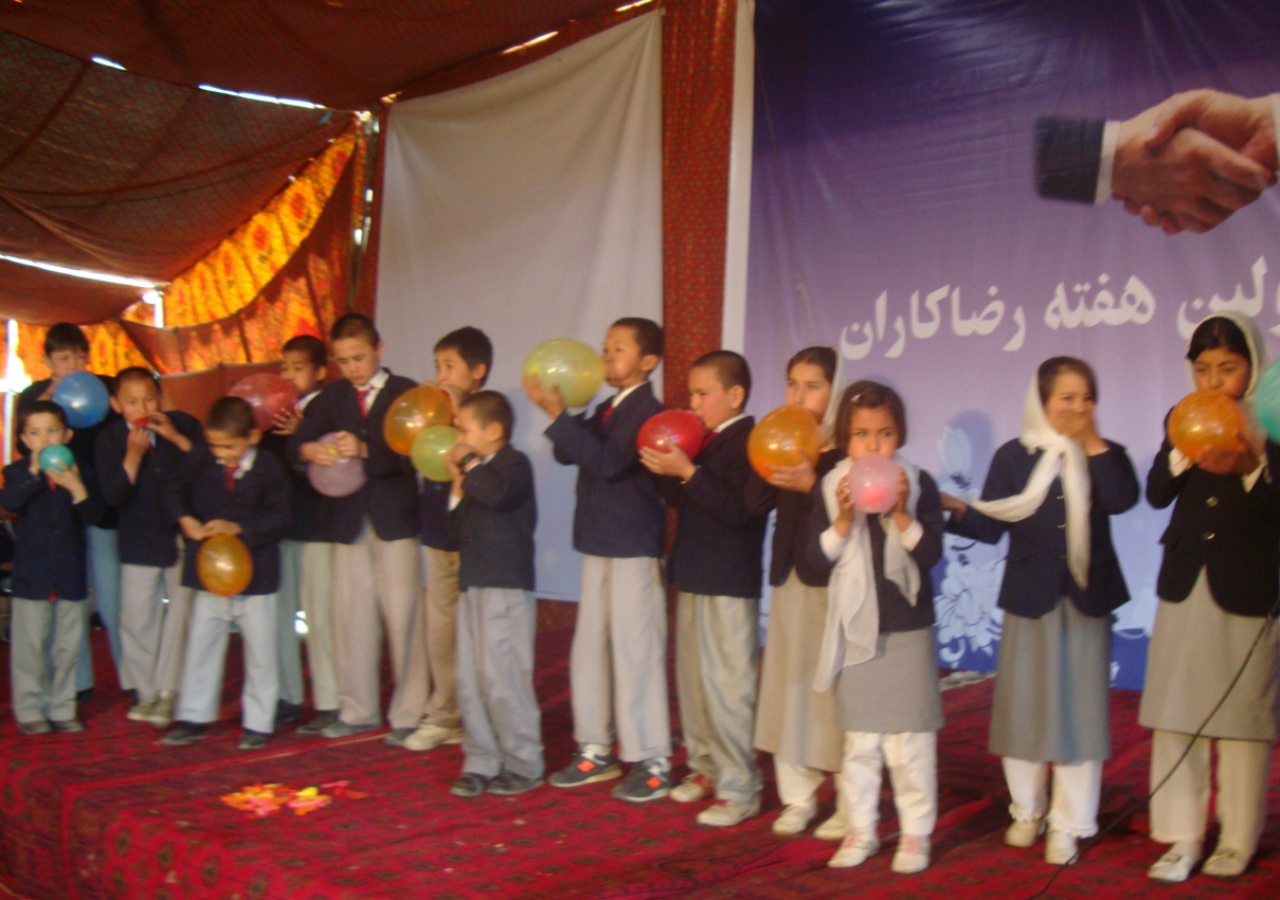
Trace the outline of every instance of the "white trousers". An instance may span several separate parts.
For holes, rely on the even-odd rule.
[[[193,590],[181,585],[181,556],[178,563],[168,569],[128,564],[121,565],[120,622],[124,679],[136,689],[140,701],[149,702],[156,700],[161,692],[176,691],[183,673],[183,657]]]
[[[1011,795],[1010,815],[1017,821],[1031,821],[1048,816],[1048,828],[1079,838],[1088,838],[1096,834],[1103,768],[1103,761],[1081,761],[1073,763],[1053,763],[1053,781],[1052,800],[1048,798],[1047,787],[1049,763],[1020,760],[1003,756],[1002,761],[1007,784]]]
[[[774,756],[774,767],[779,798],[784,806],[802,806],[808,808],[811,812],[816,811],[816,795],[828,773],[823,770],[785,762]],[[848,822],[848,813],[845,794],[839,790],[839,779],[838,774],[833,776],[837,789],[836,794],[837,800],[836,815]]]
[[[244,728],[263,733],[272,733],[279,694],[275,595],[241,595],[229,598],[202,591],[196,594],[192,612],[189,638],[175,720],[200,724],[217,721],[222,688],[226,653],[231,624],[235,623],[243,637],[244,679],[242,695],[242,722]]]
[[[1218,739],[1216,814],[1221,826],[1219,845],[1233,849],[1249,858],[1255,851],[1266,820],[1267,788],[1271,754],[1271,742]],[[1151,836],[1155,841],[1166,843],[1203,841],[1207,825],[1211,774],[1210,739],[1202,737],[1196,740],[1187,756],[1152,798],[1150,806]],[[1153,790],[1169,773],[1187,747],[1190,735],[1158,730],[1153,732],[1150,785]]]
[[[932,833],[937,817],[937,771],[936,732],[884,734],[863,732],[845,732],[843,762],[837,783],[849,813],[849,825],[852,832],[873,832],[878,824],[883,765],[887,764],[901,831],[904,835],[926,837]]]

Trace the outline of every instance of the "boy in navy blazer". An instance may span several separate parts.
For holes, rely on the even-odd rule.
[[[568,788],[620,777],[619,758],[635,764],[625,780],[612,791],[615,798],[640,803],[666,796],[670,788],[669,761],[671,749],[666,677],[667,612],[660,568],[665,533],[665,512],[655,478],[640,464],[636,438],[642,424],[663,409],[648,378],[662,358],[662,327],[645,318],[623,318],[612,324],[605,337],[603,355],[609,384],[619,392],[596,408],[592,416],[569,414],[558,391],[546,391],[535,376],[526,376],[524,387],[531,400],[553,418],[545,433],[552,442],[557,463],[579,466],[572,544],[583,556],[580,596],[570,662],[571,694],[578,751],[568,766],[550,777],[551,786]],[[620,754],[613,752],[615,726]]]
[[[357,492],[333,501],[333,602],[339,718],[319,733],[325,738],[337,738],[377,729],[381,722],[379,673],[383,632],[390,650],[395,687],[388,714],[393,730],[389,742],[400,744],[419,726],[426,702],[426,678],[407,678],[413,642],[425,640],[416,620],[421,583],[418,547],[418,487],[411,460],[388,447],[383,432],[385,413],[396,399],[417,385],[412,380],[395,375],[381,365],[383,344],[371,319],[354,312],[337,319],[330,332],[331,351],[343,378],[323,388],[310,404],[290,443],[290,454],[303,464],[331,465],[336,455],[361,459],[368,480]],[[336,436],[332,448],[318,440],[329,433]]]
[[[766,518],[746,508],[745,489],[755,476],[747,460],[747,441],[755,421],[743,412],[752,383],[746,359],[733,351],[719,350],[700,356],[688,374],[692,408],[712,434],[693,461],[676,447],[667,453],[643,448],[640,459],[649,470],[664,477],[662,487],[668,504],[678,509],[679,516],[669,575],[679,589],[676,626],[677,690],[691,774],[669,793],[678,803],[700,800],[714,790],[718,803],[698,813],[697,822],[711,826],[732,826],[759,813],[761,781],[753,743],[758,664],[758,610],[762,581],[762,550]]]
[[[508,444],[514,418],[509,404],[501,393],[485,390],[461,403],[455,421],[461,437],[447,458],[452,476],[450,523],[460,548],[457,654],[457,695],[463,723],[464,772],[450,790],[456,796],[473,797],[486,792],[502,796],[519,794],[541,785],[544,771],[539,709],[532,682],[536,610],[534,598],[534,531],[537,517],[532,468],[527,457]]]
[[[243,734],[238,747],[243,750],[262,749],[273,730],[279,692],[275,602],[280,580],[279,545],[291,525],[290,486],[287,472],[276,456],[260,449],[261,431],[254,427],[253,409],[240,397],[223,397],[212,405],[205,428],[206,446],[188,456],[178,477],[170,481],[166,495],[167,508],[186,538],[182,584],[196,592],[176,716],[180,723],[160,741],[177,747],[205,737],[205,725],[217,719],[226,649],[232,622],[240,629],[244,649]],[[218,534],[237,535],[252,556],[252,577],[242,592],[230,597],[213,594],[203,586],[197,571],[197,556],[201,541]]]
[[[97,478],[106,504],[119,509],[120,619],[123,676],[137,692],[137,703],[126,713],[129,720],[148,722],[161,729],[170,725],[181,675],[189,612],[194,593],[181,584],[181,560],[176,522],[166,514],[164,495],[166,483],[176,475],[185,458],[201,440],[201,426],[194,417],[178,411],[162,413],[159,381],[150,370],[131,366],[117,373],[111,405],[120,416],[99,433],[95,451]]]
[[[67,427],[65,411],[52,401],[39,400],[30,402],[19,417],[19,434],[30,455],[5,467],[0,507],[17,515],[12,576],[11,657],[11,690],[14,713],[21,733],[27,735],[84,730],[76,715],[75,667],[84,627],[83,606],[86,596],[85,529],[98,521],[104,509],[99,497],[89,494],[76,464],[41,466],[40,452],[50,445],[65,445],[74,433]]]

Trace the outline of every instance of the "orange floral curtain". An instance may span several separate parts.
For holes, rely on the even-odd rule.
[[[147,357],[142,354],[129,338],[123,327],[114,321],[95,325],[81,326],[90,344],[89,369],[97,374],[112,375],[124,368],[131,366],[151,367]],[[16,352],[30,378],[35,381],[49,377],[51,373],[45,363],[44,340],[49,327],[18,323],[18,340]],[[151,308],[141,303],[149,314]]]

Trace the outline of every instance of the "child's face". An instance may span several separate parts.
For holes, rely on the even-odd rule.
[[[865,456],[877,454],[892,459],[897,451],[900,439],[899,431],[894,417],[887,407],[878,408],[860,408],[854,411],[850,425],[850,437],[847,449],[849,458],[855,462]]]
[[[801,362],[793,366],[787,375],[786,404],[802,407],[811,413],[820,422],[824,416],[830,400],[832,387],[821,367],[813,363]]]
[[[110,398],[111,407],[131,425],[159,411],[159,396],[155,384],[149,379],[139,379],[127,380],[119,385],[115,396]]]
[[[334,358],[344,378],[358,387],[366,385],[379,371],[383,345],[380,340],[376,345],[363,336],[336,339],[332,343]]]
[[[742,386],[736,386],[726,389],[720,380],[715,368],[708,366],[691,369],[688,378],[691,410],[703,423],[708,430],[712,430],[742,412],[744,392]]]
[[[1059,433],[1073,438],[1091,424],[1096,406],[1096,400],[1087,380],[1075,371],[1066,371],[1056,377],[1049,396],[1044,405],[1046,417],[1051,427]]]
[[[86,370],[88,365],[88,352],[77,348],[67,348],[54,351],[46,357],[46,363],[51,371],[53,379],[57,381],[69,374]]]
[[[505,443],[501,424],[494,422],[487,425],[481,423],[471,408],[461,408],[455,418],[455,425],[460,433],[459,442],[474,448],[481,456],[486,457],[500,449]]]
[[[313,392],[327,374],[325,368],[314,365],[309,354],[303,351],[285,351],[282,356],[280,375],[292,384],[298,397],[304,397]]]
[[[238,467],[250,447],[258,444],[261,438],[261,432],[257,429],[252,429],[245,435],[237,436],[225,431],[206,428],[204,432],[206,442],[211,452],[221,465],[232,469]]]
[[[487,366],[482,362],[473,367],[469,366],[454,347],[435,351],[435,375],[437,385],[455,387],[466,396],[473,394],[479,390],[487,373]]]
[[[74,432],[65,425],[53,413],[36,413],[27,417],[21,436],[23,442],[33,455],[38,455],[41,450],[50,445],[66,443]]]
[[[658,357],[652,354],[646,355],[642,353],[634,329],[626,326],[618,326],[609,328],[603,346],[602,357],[606,367],[606,380],[610,386],[616,389],[634,386],[643,382],[658,363]]]
[[[1241,399],[1246,392],[1251,374],[1251,366],[1248,359],[1223,347],[1204,350],[1194,361],[1193,366],[1196,388],[1200,390],[1211,390],[1225,394],[1235,401]]]

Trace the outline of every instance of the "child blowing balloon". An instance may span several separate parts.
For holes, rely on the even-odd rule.
[[[835,867],[857,866],[879,850],[877,830],[882,765],[887,761],[902,833],[892,864],[894,872],[913,874],[929,866],[930,836],[936,820],[936,731],[943,723],[935,658],[933,595],[929,570],[941,558],[943,523],[939,494],[932,478],[897,454],[907,437],[905,406],[896,391],[875,382],[858,381],[843,392],[836,420],[836,441],[849,455],[822,478],[812,503],[807,554],[810,565],[830,575],[827,616],[813,682],[815,691],[835,685],[838,723],[845,733],[839,786],[849,817],[849,832],[829,865]],[[899,495],[892,511],[876,516],[859,507],[847,475],[858,461],[875,454],[897,462]]]
[[[1150,811],[1152,838],[1173,845],[1148,871],[1151,878],[1171,882],[1185,881],[1201,855],[1210,798],[1211,742],[1216,740],[1218,765],[1216,809],[1221,828],[1216,848],[1201,871],[1222,878],[1243,874],[1256,849],[1265,819],[1270,748],[1276,735],[1277,633],[1275,618],[1280,557],[1280,493],[1275,476],[1280,460],[1280,448],[1247,429],[1236,450],[1191,460],[1165,439],[1148,476],[1147,499],[1156,509],[1174,505],[1171,521],[1162,539],[1165,550],[1157,584],[1158,604],[1150,645],[1139,722],[1154,731],[1150,775],[1153,790]],[[1194,387],[1224,394],[1247,409],[1266,364],[1266,345],[1251,319],[1230,312],[1207,317],[1193,333],[1187,355]]]

